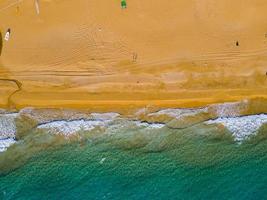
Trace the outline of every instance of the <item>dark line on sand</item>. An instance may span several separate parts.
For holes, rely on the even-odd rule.
[[[17,87],[17,89],[9,95],[8,100],[8,108],[16,108],[15,104],[12,100],[12,98],[14,95],[22,90],[22,83],[19,81],[15,79],[1,78],[0,81],[4,81],[11,82],[15,83]]]

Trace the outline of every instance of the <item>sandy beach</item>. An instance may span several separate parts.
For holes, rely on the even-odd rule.
[[[8,42],[2,38],[3,47],[0,58],[0,106],[4,108],[45,107],[90,108],[94,110],[115,110],[149,106],[162,108],[173,107],[197,107],[215,103],[239,101],[244,99],[267,98],[267,78],[266,74],[267,52],[267,18],[265,14],[267,6],[262,0],[249,1],[209,0],[200,1],[192,0],[167,1],[162,0],[148,1],[127,1],[127,9],[121,9],[119,0],[114,1],[84,0],[39,0],[37,8],[36,1],[27,0],[21,1],[2,0],[0,4],[0,30],[3,38],[9,28],[11,32]]]
[[[159,0],[0,0],[0,199],[24,199],[28,200],[47,199],[82,200],[80,199],[141,200],[145,199],[162,200],[168,199],[185,200],[215,199],[220,200],[256,200],[267,199],[267,14],[267,2],[263,0],[177,0],[171,1]]]

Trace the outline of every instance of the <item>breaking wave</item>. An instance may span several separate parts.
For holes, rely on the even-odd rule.
[[[12,113],[2,112],[0,115],[0,152],[5,151],[17,141],[24,141],[27,136],[31,133],[42,132],[47,134],[68,137],[72,137],[78,135],[82,138],[84,133],[91,133],[98,132],[98,136],[111,135],[128,132],[134,130],[136,135],[143,131],[144,135],[154,131],[164,129],[160,134],[163,135],[172,130],[181,130],[185,132],[198,127],[194,132],[195,136],[203,132],[208,132],[209,127],[212,127],[219,132],[222,130],[226,133],[231,134],[233,141],[239,143],[250,138],[250,136],[255,136],[263,125],[267,123],[267,116],[264,109],[260,114],[258,109],[254,115],[252,111],[253,106],[258,108],[258,103],[246,101],[211,105],[206,107],[186,109],[164,109],[151,112],[145,109],[138,110],[134,115],[128,116],[122,115],[118,113],[91,113],[88,111],[81,111],[62,109],[43,109],[27,108],[23,109],[17,113]],[[260,107],[265,109],[266,107]]]

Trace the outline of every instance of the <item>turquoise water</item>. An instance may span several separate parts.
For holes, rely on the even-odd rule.
[[[1,170],[0,183],[0,199],[19,199],[23,200],[60,199],[70,200],[77,199],[125,199],[129,200],[150,199],[226,199],[267,199],[267,150],[266,129],[261,129],[257,136],[242,144],[236,144],[230,134],[226,131],[219,131],[213,126],[197,125],[193,127],[181,130],[163,127],[159,130],[135,129],[125,128],[112,135],[104,135],[99,132],[84,133],[82,138],[71,141],[62,139],[43,133],[31,133],[22,143],[15,145],[0,157]]]

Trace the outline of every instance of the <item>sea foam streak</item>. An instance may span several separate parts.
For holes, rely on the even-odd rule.
[[[16,142],[17,127],[17,123],[24,127],[24,122],[27,129],[27,131],[36,130],[44,130],[47,134],[62,135],[66,137],[75,135],[84,131],[91,131],[97,128],[101,128],[105,134],[113,134],[130,130],[149,130],[153,131],[165,127],[175,129],[184,129],[189,128],[197,124],[204,124],[208,125],[217,124],[221,124],[229,130],[234,137],[234,140],[239,143],[248,138],[252,135],[256,135],[261,126],[267,122],[267,115],[265,114],[250,115],[244,116],[245,111],[248,107],[248,101],[241,101],[243,102],[220,104],[215,104],[200,108],[184,109],[163,109],[155,112],[151,112],[143,109],[132,117],[121,116],[120,114],[111,112],[109,113],[90,113],[87,111],[80,111],[59,109],[44,109],[26,108],[17,113],[12,113],[2,112],[0,115],[0,151],[3,152],[10,146]]]
[[[8,147],[9,147],[15,143],[16,143],[16,140],[13,138],[6,138],[4,139],[0,139],[0,152],[2,152],[6,151]]]
[[[6,138],[11,137],[11,138],[15,137],[16,133],[16,127],[15,120],[18,116],[18,113],[14,113],[10,114],[0,114],[0,138]]]
[[[265,114],[262,114],[258,115],[254,115],[238,117],[229,117],[219,118],[214,120],[210,120],[204,123],[209,124],[221,124],[225,126],[233,135],[235,139],[235,141],[240,142],[252,135],[256,135],[260,127],[265,123],[267,123],[267,115]]]
[[[36,128],[45,130],[49,133],[54,134],[58,134],[68,136],[73,135],[80,131],[89,131],[93,129],[98,126],[100,127],[102,127],[108,124],[104,121],[96,120],[85,120],[81,119],[83,120],[65,121],[57,121],[51,122],[41,125],[40,125]]]
[[[15,122],[15,120],[18,115],[18,113],[12,113],[10,114],[0,114],[0,152],[3,152],[7,150],[7,148],[14,144],[16,142],[14,138],[15,138],[17,130]]]

